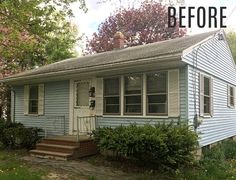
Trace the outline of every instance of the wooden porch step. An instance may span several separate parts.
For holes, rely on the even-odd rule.
[[[53,138],[47,138],[43,139],[41,143],[48,144],[62,145],[67,146],[77,146],[80,144],[76,141],[66,140],[57,139]]]
[[[30,151],[31,155],[38,157],[44,158],[48,158],[65,160],[74,159],[87,156],[93,155],[97,153],[97,147],[95,143],[93,138],[85,136],[84,137],[80,137],[80,141],[78,143],[76,136],[57,136],[55,137],[51,137],[43,139],[41,142],[36,145],[36,149]]]
[[[57,152],[66,153],[72,153],[73,155],[74,151],[75,151],[79,149],[79,146],[78,145],[74,146],[65,145],[51,144],[43,143],[39,143],[36,145],[36,149],[38,150],[49,151]]]
[[[31,150],[30,153],[33,157],[34,156],[42,158],[56,159],[61,160],[68,160],[73,158],[73,155],[70,153],[63,153],[48,151],[39,150],[35,149],[36,150]]]

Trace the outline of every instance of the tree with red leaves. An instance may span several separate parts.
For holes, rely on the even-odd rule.
[[[112,39],[114,35],[117,31],[121,31],[124,35],[126,39],[126,46],[130,47],[145,44],[166,40],[184,36],[187,30],[178,28],[178,22],[175,28],[168,28],[168,18],[167,7],[158,2],[152,1],[146,1],[138,8],[131,7],[127,9],[123,9],[116,11],[113,15],[109,16],[106,20],[99,25],[98,32],[93,34],[92,39],[88,41],[87,46],[85,53],[87,54],[98,53],[113,50],[113,43]]]

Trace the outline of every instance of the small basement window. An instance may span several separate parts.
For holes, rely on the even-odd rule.
[[[38,90],[38,86],[29,86],[29,114],[38,114],[38,99],[39,95]]]
[[[110,78],[108,79],[104,79],[104,114],[120,114],[120,78]]]

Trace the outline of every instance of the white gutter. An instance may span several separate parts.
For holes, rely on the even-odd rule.
[[[146,65],[152,63],[158,62],[159,63],[164,63],[168,61],[166,60],[170,60],[168,62],[174,61],[178,60],[181,61],[181,57],[182,53],[178,53],[174,55],[170,55],[155,57],[148,58],[135,60],[133,61],[122,62],[118,62],[107,64],[94,66],[86,67],[75,69],[64,70],[60,71],[44,73],[32,75],[25,75],[14,77],[15,76],[10,77],[0,80],[0,83],[8,83],[12,84],[12,82],[26,80],[34,79],[45,78],[52,76],[61,76],[66,75],[79,73],[83,73],[94,72],[100,70],[106,70],[106,69],[110,70],[112,69],[124,67],[132,65]]]

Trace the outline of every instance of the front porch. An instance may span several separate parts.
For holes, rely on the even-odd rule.
[[[96,126],[97,116],[87,116],[81,117],[77,116],[76,121],[76,127],[72,134],[67,133],[65,127],[65,121],[64,117],[59,117],[53,116],[55,117],[50,117],[52,123],[49,125],[47,121],[43,129],[44,131],[44,137],[41,142],[36,145],[36,149],[30,151],[31,155],[42,158],[47,158],[65,160],[74,159],[83,157],[93,155],[97,153],[97,148],[94,142],[94,138],[91,135],[93,130],[95,130],[97,125]],[[58,134],[51,134],[58,131],[62,132]]]
[[[78,137],[75,135],[65,135],[63,136],[54,136],[43,138],[41,142],[36,145],[36,149],[30,151],[30,155],[42,158],[46,158],[62,160],[67,160],[79,158],[96,154],[97,152],[97,148],[94,142],[94,141],[93,137],[86,135],[80,135],[80,138],[78,142]]]

